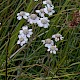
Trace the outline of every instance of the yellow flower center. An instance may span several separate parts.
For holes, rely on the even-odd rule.
[[[22,10],[20,13],[20,16],[26,15],[25,14]]]
[[[28,34],[29,30],[28,32],[28,29],[24,29],[23,32],[24,34]]]
[[[50,48],[52,51],[56,49],[56,47],[55,46],[51,46],[51,48]]]
[[[51,39],[47,39],[44,41],[48,44],[51,44]]]
[[[34,20],[37,18],[37,15],[33,14],[31,14],[30,18]]]
[[[21,38],[19,38],[19,41],[22,42],[24,40],[21,36]]]
[[[53,10],[50,8],[47,9],[49,13],[50,12]]]
[[[42,9],[39,10],[41,11],[39,12],[44,13],[44,10]]]
[[[46,24],[48,21],[46,19],[42,19],[41,22],[41,23]]]
[[[53,5],[51,4],[53,3],[49,0],[47,0],[47,4]]]
[[[59,34],[54,35],[58,38],[62,37],[59,35],[61,34]]]

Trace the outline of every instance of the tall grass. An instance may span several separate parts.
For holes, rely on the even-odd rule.
[[[74,11],[79,10],[80,10],[80,0],[52,0],[53,4],[55,7],[55,9],[56,13],[49,17],[50,21],[50,25],[48,29],[39,28],[37,25],[29,25],[30,28],[33,28],[33,36],[32,36],[27,44],[21,47],[20,46],[15,43],[17,43],[18,35],[19,31],[24,24],[26,24],[26,22],[25,20],[21,20],[20,23],[16,18],[17,13],[23,10],[29,12],[34,12],[35,6],[42,2],[39,0],[38,2],[34,2],[34,0],[1,0],[0,3],[0,22],[2,23],[0,26],[0,80],[5,80],[7,76],[7,80],[15,80],[13,79],[20,80],[80,80],[80,25],[78,25],[74,28],[69,28],[69,23],[72,19],[72,15]],[[61,41],[57,43],[57,45],[59,49],[56,55],[52,54],[49,54],[44,46],[41,42],[42,39],[50,38],[52,35],[53,34],[57,33],[57,32],[61,33],[64,37],[65,38]],[[39,9],[41,6],[40,4],[37,8]],[[7,66],[6,63],[6,59],[7,61]],[[7,56],[7,60],[6,58]],[[7,72],[7,75],[6,74]]]

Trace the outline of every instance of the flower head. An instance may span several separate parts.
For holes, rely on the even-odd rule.
[[[20,29],[20,34],[23,34],[26,35],[29,39],[32,34],[33,34],[32,29],[28,29],[28,28],[27,24],[26,26],[23,26],[21,31]]]
[[[56,42],[63,39],[65,37],[62,37],[62,35],[58,33],[53,35],[52,34],[52,38],[54,38]]]
[[[24,35],[18,35],[19,41],[18,39],[17,44],[20,44],[22,47],[26,42],[27,44],[28,40],[26,36]]]
[[[43,1],[43,4],[46,4],[48,8],[49,7],[53,7],[51,0],[47,0]]]
[[[49,24],[49,21],[47,17],[42,17],[44,18],[40,18],[40,19],[37,23],[39,27],[41,27],[48,28]]]
[[[35,0],[33,1],[37,1],[39,0]]]
[[[50,48],[50,45],[51,47],[54,43],[53,40],[49,39],[45,39],[47,40],[42,40],[43,44],[45,44],[45,47]]]
[[[17,13],[17,19],[19,20],[23,19],[21,18],[27,19],[29,15],[29,13],[22,11],[19,13]]]
[[[56,44],[55,46],[53,45],[49,47],[47,51],[51,51],[49,52],[52,53],[56,54],[56,51],[58,51],[58,47],[57,49]]]
[[[45,6],[44,11],[44,12],[50,16],[54,13],[56,12],[52,9],[55,9],[53,7],[49,7]]]
[[[37,23],[37,22],[39,19],[39,17],[35,14],[31,14],[28,19],[28,21],[30,24]]]
[[[43,0],[43,4],[47,4],[52,5],[52,4],[51,0],[45,0],[44,2]]]
[[[45,12],[44,14],[44,7],[43,9],[37,10],[36,9],[36,13],[37,13],[42,17],[44,17]]]

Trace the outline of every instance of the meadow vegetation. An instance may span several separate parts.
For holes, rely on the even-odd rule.
[[[17,44],[18,36],[19,32],[22,27],[22,26],[26,25],[26,21],[23,19],[20,21],[17,20],[17,13],[19,13],[21,11],[25,11],[31,13],[35,13],[34,10],[36,9],[40,9],[42,6],[41,2],[43,1],[41,0],[34,2],[34,0],[0,0],[0,24],[1,22],[0,29],[0,80],[5,80],[7,75],[7,80],[80,80],[80,24],[75,25],[76,24],[72,22],[75,22],[76,16],[73,20],[75,14],[74,14],[75,12],[79,13],[79,21],[80,19],[80,0],[52,0],[52,2],[54,6],[55,13],[53,15],[48,17],[50,21],[50,23],[49,27],[45,29],[43,28],[37,27],[39,26],[35,24],[29,25],[28,26],[33,29],[33,34],[29,40],[29,42],[21,47],[21,46]],[[41,40],[44,40],[48,38],[51,38],[52,35],[58,33],[59,33],[65,38],[57,43],[58,50],[56,54],[50,54],[44,46]],[[70,25],[71,24],[72,24],[74,25]]]

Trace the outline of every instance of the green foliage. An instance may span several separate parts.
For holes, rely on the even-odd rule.
[[[74,28],[69,28],[69,23],[72,19],[72,16],[73,12],[80,9],[80,0],[52,0],[53,4],[55,7],[55,9],[56,13],[49,17],[50,21],[50,25],[48,29],[39,28],[37,25],[31,25],[28,27],[33,28],[33,35],[30,39],[29,43],[20,48],[20,46],[16,44],[18,37],[17,38],[19,31],[24,24],[26,24],[26,21],[22,19],[20,22],[16,19],[16,17],[17,13],[23,10],[29,12],[34,12],[35,6],[39,3],[41,3],[42,0],[37,1],[39,2],[34,2],[33,0],[7,0],[1,0],[0,3],[0,22],[2,23],[0,26],[0,80],[5,80],[6,62],[6,55],[7,57],[7,79],[10,80],[14,80],[12,79],[16,78],[16,80],[80,80],[80,25],[79,25]],[[52,54],[50,54],[45,50],[47,50],[41,42],[41,40],[48,38],[49,38],[54,34],[58,32],[60,33],[64,36],[64,40],[61,41],[57,43],[59,50],[56,55]],[[40,36],[38,35],[43,34]],[[40,8],[39,5],[38,8]]]

